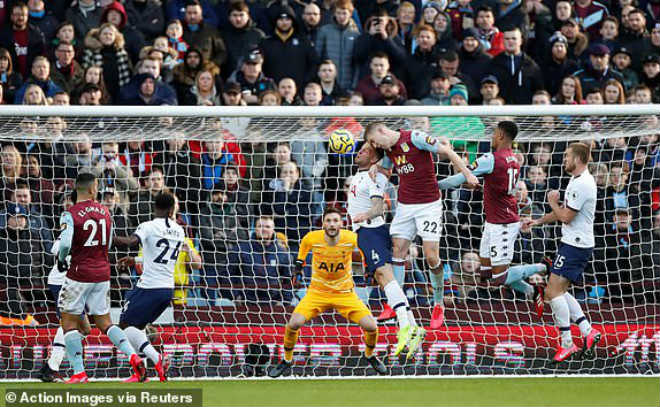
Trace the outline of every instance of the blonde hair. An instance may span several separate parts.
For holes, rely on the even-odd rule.
[[[3,178],[13,178],[14,180],[20,176],[21,170],[23,166],[23,160],[21,155],[19,151],[15,146],[11,145],[5,145],[2,149],[2,172]],[[5,154],[14,154],[16,164],[13,168],[9,168],[5,165],[4,158]],[[13,174],[9,175],[7,174],[9,169],[13,170]]]
[[[25,91],[24,96],[22,102],[23,105],[49,105],[49,103],[43,90],[41,87],[35,84],[30,84],[32,85],[28,85]],[[29,103],[27,99],[29,94],[31,90],[36,88],[39,95],[39,100],[35,103]]]

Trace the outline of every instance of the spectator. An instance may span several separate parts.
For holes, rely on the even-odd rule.
[[[76,51],[76,56],[79,57],[81,52],[80,46],[81,42],[76,39],[75,33],[75,29],[72,23],[68,21],[64,21],[60,23],[56,29],[54,36],[50,38],[46,38],[46,43],[49,47],[51,51],[53,49],[62,41],[70,43],[75,46],[74,47]]]
[[[165,184],[178,198],[184,205],[185,211],[189,213],[198,213],[198,206],[200,199],[199,195],[200,189],[200,161],[192,155],[190,150],[186,142],[184,133],[176,132],[166,142],[166,144],[153,159],[153,165],[162,168],[164,173]]]
[[[83,81],[83,77],[84,73],[83,69],[74,58],[75,56],[75,47],[70,43],[60,41],[55,50],[56,59],[54,63],[54,68],[51,75],[53,81],[56,85],[67,93],[71,93],[76,85]]]
[[[74,152],[66,157],[66,171],[67,178],[74,178],[80,169],[87,168],[91,168],[95,165],[94,161],[94,152],[92,148],[92,143],[87,133],[78,133],[77,141],[72,143]]]
[[[78,104],[85,106],[97,106],[102,104],[103,93],[101,89],[97,85],[90,83],[83,85],[80,95],[78,99]]]
[[[14,190],[16,183],[19,179],[22,166],[22,157],[17,148],[14,145],[9,144],[2,146],[1,162],[2,166],[1,168],[0,191],[1,195],[5,202],[10,200],[13,189]]]
[[[616,17],[612,16],[605,16],[602,21],[602,25],[599,32],[600,33],[601,41],[604,44],[612,51],[618,47],[619,23]]]
[[[525,182],[521,180],[516,183],[516,190],[515,195],[518,202],[519,214],[522,215],[530,216],[534,219],[544,216],[544,209],[542,205],[537,202],[534,202],[529,195],[529,191]]]
[[[449,286],[441,287],[437,288],[445,291],[444,298],[444,306],[455,306],[460,304],[464,304],[469,301],[476,301],[490,298],[485,289],[478,286],[478,273],[480,265],[478,253],[473,252],[465,252],[462,257],[459,267],[456,267],[449,280]]]
[[[34,84],[29,84],[26,89],[21,104],[26,105],[40,105],[44,106],[49,105],[49,103],[42,89],[38,85]]]
[[[648,104],[652,103],[652,94],[650,88],[643,84],[639,84],[633,89],[633,93],[634,103],[641,104]]]
[[[399,88],[400,95],[405,98],[407,98],[407,94],[405,86],[396,76],[390,73],[390,63],[387,54],[380,52],[376,52],[371,57],[370,68],[371,74],[361,79],[356,87],[356,91],[362,95],[366,104],[374,104],[380,97],[380,91],[379,86],[381,81],[389,74],[396,82]]]
[[[278,91],[282,99],[282,106],[298,106],[304,104],[300,98],[297,93],[297,86],[294,80],[290,78],[284,78],[279,81],[278,87]]]
[[[451,19],[447,12],[442,12],[437,15],[433,22],[433,29],[435,30],[437,38],[437,42],[438,47],[448,50],[456,50],[456,42],[452,35],[451,23]]]
[[[463,30],[463,40],[459,52],[459,58],[461,62],[460,67],[460,71],[469,76],[473,83],[479,83],[486,73],[486,70],[492,58],[489,54],[485,53],[484,49],[479,41],[479,35],[477,29],[473,28]]]
[[[624,209],[628,210],[634,221],[639,225],[640,217],[639,211],[640,205],[640,201],[639,196],[630,192],[630,185],[628,181],[629,177],[629,169],[627,163],[623,162],[612,162],[610,165],[610,171],[609,176],[610,184],[606,190],[605,201],[605,215],[606,221],[610,222],[614,219],[614,215],[617,209]]]
[[[337,82],[340,88],[346,90],[353,89],[357,84],[357,79],[358,71],[354,63],[354,49],[358,38],[360,34],[352,25],[351,16],[354,10],[353,3],[349,0],[338,0],[335,4],[334,21],[320,28],[318,34],[315,44],[316,51],[322,60],[332,60],[336,68]]]
[[[275,233],[275,224],[272,217],[262,215],[256,222],[254,233],[248,242],[239,242],[238,254],[231,253],[237,257],[230,262],[232,269],[232,275],[241,275],[243,289],[237,293],[236,300],[243,300],[249,303],[254,303],[266,305],[282,305],[289,304],[292,298],[292,294],[289,288],[282,282],[288,282],[291,276],[291,254],[286,246]]]
[[[273,90],[266,90],[259,95],[259,106],[280,106],[282,103],[282,97],[277,91]]]
[[[359,17],[360,21],[367,21],[371,17],[382,11],[383,15],[388,15],[392,16],[395,15],[399,5],[396,1],[392,0],[379,0],[375,1],[365,0],[356,0],[355,2]]]
[[[205,23],[202,5],[199,0],[190,0],[186,5],[185,9],[184,30],[183,37],[184,41],[192,47],[199,49],[205,61],[212,61],[216,66],[221,67],[224,63],[227,57],[227,51],[223,40],[213,23]]]
[[[652,53],[653,46],[651,42],[650,36],[646,27],[646,17],[644,12],[640,9],[632,9],[628,15],[628,21],[629,27],[620,34],[620,45],[630,50],[632,55],[632,68],[639,72],[641,70],[643,58],[647,55]]]
[[[503,34],[495,25],[495,17],[493,9],[487,5],[482,5],[477,9],[476,16],[476,27],[478,31],[478,39],[483,46],[484,51],[493,57],[504,51]]]
[[[482,105],[490,105],[491,101],[499,97],[499,83],[497,79],[494,75],[488,75],[481,80],[481,87],[480,92],[482,99]]]
[[[617,47],[612,55],[613,68],[617,70],[622,74],[623,78],[622,84],[626,90],[631,90],[639,84],[639,79],[637,73],[631,68],[632,60],[632,54],[626,47]]]
[[[430,1],[423,5],[422,10],[422,19],[421,23],[427,24],[432,26],[434,21],[438,14],[443,13],[444,9],[443,5],[438,2],[434,1]]]
[[[273,35],[263,40],[260,47],[265,60],[263,70],[266,75],[278,81],[286,77],[292,78],[298,87],[313,79],[316,74],[319,59],[313,47],[305,37],[297,31],[294,23],[295,15],[292,8],[281,6],[275,20],[275,31]]]
[[[651,90],[652,95],[652,99],[656,104],[660,99],[660,56],[656,55],[646,55],[643,60],[643,67],[640,78],[640,82],[645,85]]]
[[[52,105],[65,106],[66,106],[70,105],[70,97],[68,93],[63,91],[59,92],[54,95]]]
[[[521,50],[522,41],[521,32],[519,28],[515,28],[504,32],[504,41],[505,51],[494,58],[490,65],[490,71],[498,78],[502,92],[502,96],[508,104],[527,104],[531,103],[532,95],[538,90],[543,89],[543,79],[541,71],[539,67],[526,53]]]
[[[191,46],[188,50],[185,56],[184,62],[175,67],[173,73],[173,82],[176,92],[178,100],[183,100],[188,90],[194,85],[197,75],[203,70],[207,70],[216,76],[220,74],[220,69],[215,63],[205,60],[200,50]]]
[[[562,81],[560,89],[557,93],[552,99],[552,104],[582,104],[582,89],[580,81],[577,77],[573,76],[566,76]]]
[[[227,59],[223,67],[223,71],[226,77],[239,67],[238,62],[249,54],[249,52],[255,49],[265,37],[264,32],[257,28],[250,15],[250,11],[248,5],[242,1],[232,2],[229,6],[229,24],[222,30],[221,35],[224,40],[227,47]],[[248,103],[254,104],[255,103],[248,100]],[[254,94],[255,98],[260,92]]]
[[[589,46],[589,40],[587,36],[580,31],[580,27],[577,21],[573,18],[570,18],[562,23],[560,33],[566,37],[568,48],[568,58],[576,61],[580,59]]]
[[[622,83],[624,77],[617,71],[611,68],[609,64],[610,56],[609,48],[602,44],[593,44],[589,49],[589,62],[584,69],[578,70],[574,74],[580,81],[583,89],[600,88],[610,79],[615,79]]]
[[[149,75],[153,78],[154,84],[153,96],[151,98],[149,104],[153,104],[158,105],[162,104],[171,105],[178,105],[175,90],[162,80],[160,68],[162,61],[158,60],[153,57],[148,57],[138,63],[138,74],[131,78],[130,82],[120,89],[120,100],[125,104],[137,103],[140,104],[145,103],[139,101],[142,99],[140,86],[144,83],[145,77],[142,75]]]
[[[449,77],[440,69],[436,69],[431,76],[430,89],[430,94],[421,100],[422,104],[427,105],[449,105],[449,96],[450,84]]]
[[[156,106],[167,105],[176,105],[176,100],[166,91],[164,86],[159,84],[154,77],[154,76],[148,73],[144,73],[136,75],[135,82],[138,86],[138,91],[136,97],[129,99],[123,99],[121,104],[132,105]]]
[[[209,71],[203,70],[198,73],[194,86],[189,90],[181,105],[216,106],[222,105],[221,91],[217,85],[213,74]]]
[[[101,204],[105,206],[108,210],[110,212],[113,224],[113,233],[119,236],[130,236],[134,229],[129,226],[128,219],[122,204],[120,195],[113,186],[106,186],[99,190],[99,200]],[[128,251],[120,249],[114,245],[110,249],[109,253],[111,264],[117,264],[117,260],[125,256],[130,255]],[[119,272],[120,283],[121,285],[121,280],[129,280],[130,276],[127,274]]]
[[[33,204],[33,193],[37,193],[40,191],[31,191],[29,183],[24,180],[17,180],[15,184],[15,189],[10,193],[10,198],[6,205],[7,211],[0,214],[0,228],[5,228],[7,219],[7,214],[11,214],[10,209],[11,205],[19,206],[25,210],[24,216],[27,218],[27,228],[31,229],[40,239],[41,244],[49,254],[53,243],[52,226],[48,221],[47,215],[52,214],[52,209],[49,213],[47,206],[48,202],[40,202],[37,204]],[[43,209],[47,209],[45,214],[42,213]]]
[[[392,75],[386,75],[381,81],[378,88],[381,96],[372,103],[375,105],[391,106],[396,105],[404,105],[405,99],[401,96],[399,87],[396,82]]]
[[[319,29],[321,26],[321,10],[317,4],[313,2],[311,2],[305,6],[302,16],[301,33],[307,40],[312,47],[315,47]]]
[[[160,0],[127,0],[124,4],[125,9],[128,19],[128,24],[138,30],[143,36],[146,42],[151,42],[165,31],[165,18],[163,8]]]
[[[546,193],[549,189],[547,172],[543,166],[537,165],[533,165],[528,168],[527,172],[527,181],[526,179],[527,188],[531,197],[533,202],[545,202],[545,197]]]
[[[325,139],[318,126],[320,125],[316,118],[300,118],[298,122],[299,124],[295,135],[295,139],[300,140],[291,145],[291,156],[297,165],[296,170],[300,169],[296,176],[300,177],[302,172],[303,182],[316,192],[321,188],[328,164],[328,154],[325,145]],[[296,184],[292,180],[291,185]],[[321,201],[318,197],[316,201]]]
[[[100,25],[103,12],[102,7],[94,0],[78,0],[77,5],[67,9],[66,14],[66,20],[73,24],[75,32],[75,39],[78,44],[82,44],[84,39],[89,31]]]
[[[7,205],[6,226],[0,229],[0,282],[5,288],[6,298],[3,302],[7,308],[3,311],[8,312],[9,317],[20,318],[24,317],[23,303],[29,302],[29,298],[25,298],[32,290],[34,286],[44,275],[43,266],[49,266],[46,262],[46,250],[41,241],[38,234],[29,227],[26,207],[11,203]]]
[[[39,86],[47,98],[53,97],[58,92],[63,91],[52,81],[50,73],[50,64],[46,58],[42,56],[37,56],[34,60],[31,70],[32,75],[30,76],[16,92],[14,104],[22,104],[28,87],[31,85],[35,85]]]
[[[258,104],[258,98],[259,94],[266,90],[275,90],[275,83],[272,79],[265,76],[262,70],[264,61],[259,49],[255,49],[248,53],[239,65],[240,71],[236,71],[230,76],[229,81],[237,82],[241,86],[242,98],[247,104],[254,105]]]
[[[440,49],[437,45],[437,38],[434,29],[428,25],[422,24],[417,27],[413,33],[415,40],[415,50],[408,66],[408,82],[411,88],[412,98],[420,99],[428,95],[430,91],[430,78],[434,70],[438,69],[438,58],[440,54],[445,49]]]
[[[222,183],[222,175],[226,166],[233,162],[234,158],[232,154],[224,151],[224,140],[221,138],[215,138],[217,139],[204,141],[205,150],[206,152],[201,155],[201,177],[202,187],[207,190],[211,190],[215,188],[216,185]]]
[[[168,0],[165,8],[166,18],[170,21],[176,19],[180,21],[184,21],[191,1],[189,0]],[[206,0],[198,0],[196,3],[200,6],[201,10],[200,14],[204,15],[205,22],[212,27],[219,27],[219,20],[217,15],[210,3]]]
[[[135,228],[140,224],[151,220],[151,216],[155,199],[158,194],[162,192],[167,192],[168,190],[165,184],[163,169],[159,167],[152,167],[145,181],[144,186],[132,201],[128,213],[128,217],[130,225]]]
[[[12,103],[15,99],[15,93],[21,86],[23,81],[20,73],[13,71],[12,56],[6,49],[0,47],[0,87],[2,87],[3,99],[8,103]]]
[[[28,12],[28,8],[25,3],[18,1],[11,6],[10,23],[0,29],[0,47],[4,48],[10,52],[13,63],[14,70],[26,78],[33,64],[36,57],[45,54],[45,40],[42,32],[35,26],[29,23]]]
[[[41,166],[39,159],[39,155],[51,155],[53,151],[41,150],[26,156],[26,164],[23,177],[28,185],[32,195],[31,201],[36,202],[39,207],[38,211],[50,218],[53,214],[53,208],[55,188],[53,181],[45,177],[41,170]],[[53,162],[52,156],[47,159],[45,157],[44,160]],[[48,225],[54,225],[54,223],[49,221]],[[29,205],[25,205],[30,209]]]
[[[396,15],[396,21],[398,28],[395,39],[405,49],[408,54],[411,54],[413,50],[413,33],[415,22],[415,7],[410,1],[403,1],[397,10]]]
[[[295,248],[304,235],[309,232],[312,224],[312,217],[311,210],[313,205],[312,200],[312,193],[305,188],[300,176],[300,171],[295,162],[291,161],[283,165],[279,177],[279,182],[275,183],[275,188],[265,193],[261,206],[261,213],[274,216],[276,229],[286,235],[288,239],[288,245]]]
[[[53,37],[59,23],[52,11],[45,8],[45,4],[43,0],[28,0],[27,4],[28,10],[29,20],[31,24],[39,29],[42,33],[45,41]]]
[[[439,65],[442,71],[449,77],[449,81],[452,86],[459,84],[462,84],[467,90],[469,95],[475,98],[479,90],[472,78],[468,76],[459,70],[460,64],[460,59],[457,52],[452,50],[450,50],[440,55],[439,61]]]
[[[179,64],[183,63],[187,52],[190,46],[183,40],[183,26],[181,21],[175,19],[168,22],[166,30],[166,35],[168,39],[168,43],[170,48],[177,52],[177,63]],[[201,60],[201,53],[200,55],[200,62]]]
[[[133,194],[138,192],[139,185],[137,181],[133,176],[130,170],[122,161],[119,155],[119,146],[117,142],[105,142],[101,147],[101,154],[95,161],[94,166],[100,175],[99,180],[99,184],[104,187],[113,187],[120,196],[122,203],[128,202],[128,193]]]
[[[551,94],[556,94],[559,92],[562,80],[566,77],[570,75],[578,69],[578,65],[576,61],[568,57],[568,42],[565,36],[558,32],[550,38],[550,49],[547,56],[541,65],[545,87]]]
[[[621,83],[615,79],[611,79],[606,82],[604,87],[602,91],[604,95],[604,104],[626,104],[625,96],[625,92],[623,87]]]
[[[653,219],[652,242],[652,259],[655,266],[653,271],[656,277],[658,276],[660,271],[658,266],[660,263],[660,210],[654,214]]]
[[[101,19],[101,24],[106,23],[110,23],[114,25],[119,33],[121,33],[124,38],[125,44],[124,46],[131,59],[131,63],[134,64],[139,60],[140,51],[145,44],[145,39],[142,33],[133,26],[127,23],[128,21],[128,17],[122,3],[118,1],[113,1],[104,10]]]
[[[576,17],[582,21],[582,26],[592,41],[601,40],[601,35],[600,31],[605,19],[609,14],[609,12],[606,6],[598,2],[591,0],[575,0],[574,9]]]
[[[518,28],[523,38],[527,39],[529,37],[530,25],[529,18],[522,7],[522,3],[514,0],[498,0],[497,4],[499,9],[496,16],[495,25],[505,32],[513,29]]]
[[[86,85],[95,85],[101,93],[101,96],[99,100],[99,104],[109,104],[111,99],[104,80],[102,67],[96,66],[89,66],[84,71],[84,75],[81,82],[72,93],[72,99],[76,102],[78,102]]]
[[[103,74],[108,92],[113,101],[118,101],[120,87],[129,83],[131,78],[131,62],[127,52],[124,47],[124,39],[122,35],[112,23],[104,23],[98,28],[92,29],[85,38],[85,50],[83,58],[83,67],[87,68],[91,66],[99,66],[103,68]]]
[[[318,75],[322,92],[322,98],[321,105],[328,106],[336,105],[337,99],[348,96],[346,92],[337,81],[337,70],[333,61],[328,59],[321,62],[319,66]]]
[[[366,20],[363,33],[357,39],[354,50],[354,61],[358,70],[358,78],[363,78],[371,72],[373,74],[372,66],[373,56],[379,54],[381,59],[385,55],[392,67],[396,69],[393,73],[398,77],[405,77],[406,70],[405,68],[408,57],[405,46],[395,39],[398,29],[396,21],[390,18],[385,10],[381,9],[376,14]],[[366,100],[370,98],[363,93]],[[357,89],[359,92],[359,84]]]

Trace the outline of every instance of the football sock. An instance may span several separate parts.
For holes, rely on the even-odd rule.
[[[534,274],[544,272],[546,268],[546,266],[542,264],[528,264],[523,265],[519,265],[507,268],[507,279],[505,284],[509,285],[509,281],[514,282],[512,281],[522,280],[527,278]]]
[[[285,350],[284,359],[285,361],[290,362],[292,361],[293,357],[294,348],[298,340],[299,330],[295,330],[291,329],[287,326],[285,329],[284,340],[284,352]]]
[[[444,273],[442,268],[442,264],[440,264],[434,268],[430,268],[430,278],[432,286],[434,290],[434,304],[437,305],[444,306],[443,297],[444,299]]]
[[[393,280],[386,284],[383,288],[387,298],[388,305],[396,312],[399,329],[409,325],[408,313],[409,305],[406,297],[396,280]]]
[[[405,259],[393,258],[392,261],[392,265],[394,277],[397,282],[399,286],[403,288],[405,279]]]
[[[415,317],[411,309],[409,309],[407,310],[408,320],[411,327],[415,327],[417,326],[416,322]]]
[[[552,299],[550,303],[555,322],[560,332],[561,337],[562,347],[570,347],[573,343],[570,328],[570,313],[568,304],[563,294]]]
[[[159,362],[160,355],[151,344],[148,339],[145,332],[135,327],[129,326],[124,331],[126,336],[134,349],[140,353],[145,355],[155,364]]]
[[[64,341],[66,345],[66,351],[68,359],[71,364],[74,371],[74,374],[78,374],[84,371],[83,359],[82,350],[83,352],[82,343],[82,337],[80,333],[76,330],[72,330],[64,334]]]
[[[510,283],[507,281],[506,285],[507,285],[512,289],[525,294],[527,297],[531,297],[531,296],[534,292],[534,290],[532,286],[526,282],[522,280],[518,280],[520,281],[515,281]]]
[[[58,327],[53,343],[51,353],[48,362],[50,369],[57,371],[59,370],[60,366],[66,352],[66,346],[64,342],[64,333],[62,328]]]
[[[377,329],[373,331],[364,331],[364,341],[366,346],[365,349],[365,356],[368,358],[372,356],[373,355],[378,336],[378,331]]]
[[[580,305],[577,301],[571,294],[567,292],[564,295],[569,308],[571,321],[577,324],[584,338],[591,332],[592,328],[590,323],[585,316],[582,309]]]
[[[113,344],[126,355],[130,357],[130,356],[136,352],[126,336],[123,330],[121,330],[117,325],[113,325],[107,330],[106,334]]]

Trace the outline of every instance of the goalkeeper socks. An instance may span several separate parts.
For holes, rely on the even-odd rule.
[[[80,333],[76,330],[72,330],[64,334],[64,342],[66,345],[66,353],[74,371],[74,374],[78,374],[84,371],[83,358],[82,337]]]
[[[64,333],[62,327],[58,327],[58,328],[54,339],[50,356],[48,360],[48,364],[51,370],[58,371],[60,367],[62,361],[66,352],[66,346],[64,342]]]
[[[134,349],[140,353],[142,353],[147,357],[155,364],[160,360],[160,355],[151,344],[148,339],[145,332],[135,327],[130,326],[123,331]]]
[[[373,355],[378,336],[378,331],[377,329],[373,331],[364,331],[364,341],[366,346],[364,355],[369,358]]]
[[[284,360],[288,362],[292,362],[293,356],[294,348],[298,340],[299,330],[295,330],[291,329],[287,326],[285,329],[284,340],[284,352],[285,350]]]
[[[432,286],[434,290],[434,304],[437,305],[444,306],[443,297],[444,299],[444,274],[441,263],[436,267],[430,269],[430,278]],[[435,271],[440,271],[436,274]]]
[[[585,316],[582,309],[580,305],[577,301],[571,294],[567,292],[564,296],[569,308],[571,321],[577,324],[584,338],[591,332],[592,328],[590,323]]]
[[[393,258],[392,261],[392,266],[394,277],[398,284],[402,289],[404,287],[405,277],[405,259]]]
[[[106,334],[113,344],[126,355],[130,357],[131,355],[135,353],[135,349],[131,345],[123,330],[121,330],[117,325],[113,325],[107,330]]]
[[[409,303],[397,281],[393,280],[386,284],[383,288],[387,298],[388,305],[396,312],[399,329],[409,325],[408,313]]]
[[[570,313],[568,304],[563,294],[554,298],[550,302],[550,304],[555,322],[560,332],[561,337],[562,347],[570,347],[573,343],[570,328]]]

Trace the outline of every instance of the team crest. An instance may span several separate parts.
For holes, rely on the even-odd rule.
[[[432,146],[437,142],[437,139],[434,137],[429,135],[429,136],[426,137],[426,143]]]
[[[401,146],[402,151],[405,153],[409,152],[410,150],[409,145],[408,147],[407,143],[402,143]]]

